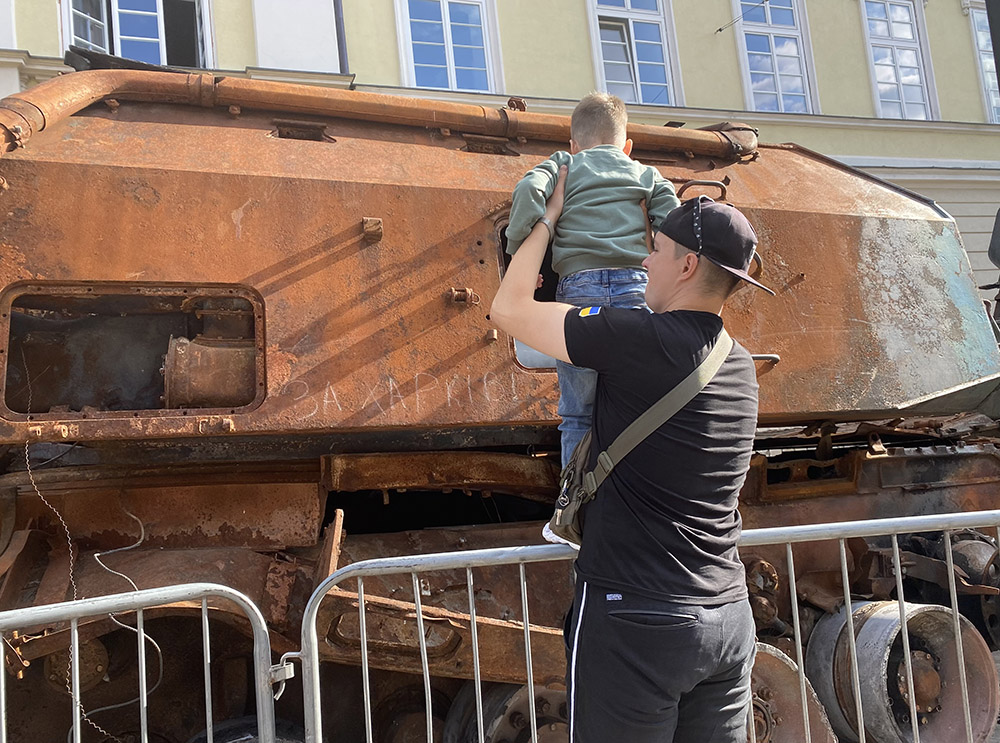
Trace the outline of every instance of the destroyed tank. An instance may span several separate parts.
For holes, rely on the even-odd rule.
[[[262,609],[276,653],[297,649],[303,606],[315,587],[339,567],[372,557],[539,543],[539,524],[550,514],[558,479],[557,385],[552,365],[493,328],[488,311],[505,267],[505,231],[512,189],[522,174],[569,139],[569,118],[529,112],[514,98],[506,109],[171,71],[106,69],[70,73],[0,102],[0,611],[194,580],[221,583],[241,591]],[[634,155],[686,191],[726,199],[746,212],[760,235],[763,277],[776,297],[740,288],[724,313],[728,331],[755,355],[760,387],[759,436],[740,504],[745,528],[992,508],[1000,477],[995,418],[1000,352],[953,219],[928,200],[793,144],[758,144],[756,131],[736,123],[695,130],[633,124]],[[399,743],[423,732],[423,690],[407,576],[366,581],[368,606],[379,615],[371,655],[376,743]],[[57,740],[66,735],[72,710],[65,686],[66,630],[59,627],[6,639],[11,740]],[[429,576],[423,601],[428,616],[464,618],[430,634],[435,721],[443,740],[462,741],[471,706],[467,608],[461,576]],[[491,630],[481,657],[493,731],[525,697],[518,575],[497,568],[476,577]],[[798,589],[813,678],[837,734],[851,721],[822,688],[844,682],[835,676],[830,630],[843,599],[836,544],[816,543],[797,550]],[[321,615],[324,709],[344,742],[364,739],[355,594],[345,586],[328,596]],[[179,652],[201,609],[180,605],[150,613],[146,630],[162,647],[163,679],[148,701],[156,741],[184,743],[205,727],[182,691],[201,674],[200,659]],[[550,711],[538,719],[565,739],[561,623],[572,593],[568,562],[532,566],[532,578],[546,590],[530,594],[535,680]],[[784,549],[752,548],[743,553],[765,662],[788,665],[792,621]],[[129,700],[136,673],[134,642],[107,618],[85,624],[83,700],[88,711]],[[955,538],[955,559],[965,571],[963,609],[978,629],[966,642],[988,652],[1000,642],[996,536],[970,532]],[[249,640],[226,606],[215,606],[214,694],[220,734],[252,709]],[[907,581],[908,599],[931,606],[942,602],[940,534],[904,536],[903,558],[926,569]],[[884,544],[850,540],[851,588],[859,596],[888,599],[895,582]],[[756,739],[783,743],[780,715],[799,709],[794,667],[772,697],[755,699]],[[118,739],[136,733],[132,715],[94,716]],[[279,702],[278,715],[297,717],[294,692]],[[555,286],[550,273],[538,296],[550,299]],[[813,740],[834,740],[821,719]],[[939,705],[930,716],[962,714]],[[979,676],[997,683],[991,664]]]

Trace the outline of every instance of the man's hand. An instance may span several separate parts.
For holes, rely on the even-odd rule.
[[[549,239],[548,228],[542,223],[537,223],[514,255],[501,283],[491,308],[491,318],[498,327],[536,350],[563,361],[569,362],[563,326],[565,315],[574,307],[565,304],[534,301],[534,291],[540,284],[540,269]],[[561,166],[556,186],[546,205],[545,215],[556,225],[563,208],[567,167]]]

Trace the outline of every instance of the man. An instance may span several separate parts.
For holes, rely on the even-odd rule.
[[[751,355],[736,342],[717,374],[697,396],[621,461],[587,507],[583,542],[578,560],[576,596],[566,632],[571,743],[606,743],[615,739],[632,743],[744,743],[755,638],[743,567],[736,550],[741,525],[736,502],[749,465],[757,413],[757,384]],[[736,208],[701,197],[682,204],[660,223],[643,267],[649,272],[645,298],[650,311],[607,308],[576,308],[563,304],[534,302],[533,290],[549,236],[545,223],[536,225],[512,260],[492,305],[491,316],[499,327],[542,353],[598,372],[591,465],[623,429],[684,378],[710,353],[724,325],[720,316],[725,301],[742,280],[768,290],[748,275],[756,244],[755,231]],[[555,224],[561,211],[565,177],[565,168],[544,215]]]

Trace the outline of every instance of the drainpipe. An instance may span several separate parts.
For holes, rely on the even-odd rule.
[[[349,74],[347,47],[345,27],[343,17],[343,9],[342,0],[334,0],[334,10],[340,73],[343,74]]]

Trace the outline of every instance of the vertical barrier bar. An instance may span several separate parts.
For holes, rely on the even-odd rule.
[[[433,729],[432,702],[430,678],[424,623],[422,612],[422,602],[420,596],[420,589],[418,576],[416,572],[412,572],[411,576],[413,585],[414,599],[418,623],[419,641],[425,694],[426,714],[427,743],[434,743]]]
[[[205,701],[206,715],[206,743],[213,743],[214,739],[211,665],[210,631],[209,626],[207,597],[203,597],[201,604],[202,631],[204,666]]]
[[[359,603],[359,625],[362,659],[362,675],[366,738],[367,743],[373,743],[373,728],[368,655],[367,651],[368,647],[364,586],[363,577],[359,576],[357,580]]]
[[[7,743],[7,716],[6,693],[6,674],[5,670],[6,662],[6,643],[4,639],[0,637],[0,743]]]
[[[522,608],[522,615],[524,623],[524,634],[526,662],[527,684],[529,692],[529,702],[531,733],[532,743],[538,743],[537,734],[537,720],[534,690],[533,665],[531,654],[530,625],[528,609],[525,564],[520,562],[519,567]]]
[[[855,697],[859,743],[866,743],[866,737],[860,686],[860,682],[853,615],[853,605],[851,600],[849,575],[847,563],[846,546],[844,538],[839,538],[839,546],[842,581],[844,594],[849,644],[852,682],[852,686]]]
[[[920,743],[918,713],[916,705],[912,664],[905,605],[901,564],[897,534],[892,534],[892,549],[901,631],[911,718],[911,729],[913,737],[913,743]]]
[[[146,647],[144,628],[144,610],[140,607],[136,613],[138,644],[139,681],[140,693],[140,733],[142,743],[148,743],[148,715],[146,651]]]
[[[805,734],[805,743],[812,743],[806,683],[802,650],[802,643],[794,561],[792,545],[789,541],[786,545],[786,556],[789,578],[789,586],[793,623],[797,668],[799,680],[800,696]]]
[[[72,618],[71,623],[71,682],[73,713],[73,737],[74,743],[81,743],[82,729],[82,709],[79,670],[79,639],[78,618]],[[0,673],[6,673],[5,669],[1,669]]]
[[[949,590],[953,615],[953,628],[960,678],[960,686],[961,690],[967,743],[973,743],[973,738],[967,680],[960,620],[957,598],[957,593],[950,531],[945,531],[944,540],[948,573]]]
[[[476,610],[472,568],[467,566],[466,570],[469,599],[470,625],[472,642],[475,696],[477,721],[478,743],[486,743],[485,739],[481,682],[481,677]]]

